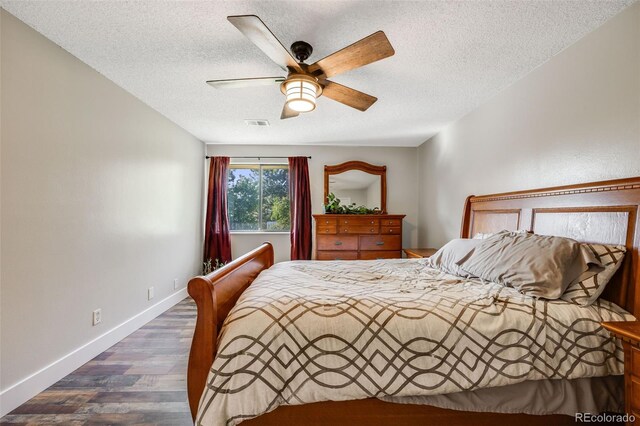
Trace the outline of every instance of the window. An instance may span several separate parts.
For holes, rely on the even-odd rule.
[[[288,176],[288,165],[229,165],[228,188],[228,212],[231,231],[290,231],[290,210]]]

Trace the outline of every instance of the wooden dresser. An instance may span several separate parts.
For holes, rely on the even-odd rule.
[[[396,258],[402,258],[402,221],[405,215],[347,215],[321,214],[313,216],[316,223],[315,233],[316,255],[316,260],[362,260]]]
[[[626,321],[622,322],[605,322],[601,324],[616,337],[621,340],[624,348],[625,405],[626,414],[633,415],[634,421],[626,421],[626,425],[639,424],[636,420],[640,418],[640,321]]]

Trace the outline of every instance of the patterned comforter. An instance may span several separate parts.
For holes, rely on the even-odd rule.
[[[284,262],[264,271],[244,293],[230,313],[219,336],[218,349],[199,408],[197,425],[232,425],[270,411],[281,405],[390,396],[432,395],[513,384],[527,380],[590,377],[623,374],[623,356],[621,347],[599,323],[606,320],[630,320],[634,317],[614,304],[601,300],[587,309],[564,301],[548,301],[525,296],[513,289],[478,280],[464,279],[429,268],[426,259],[400,259],[379,261],[317,262]]]

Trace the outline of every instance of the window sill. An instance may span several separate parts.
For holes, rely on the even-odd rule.
[[[288,231],[230,231],[230,235],[288,235],[291,233]]]

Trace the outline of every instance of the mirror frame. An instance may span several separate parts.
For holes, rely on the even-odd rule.
[[[380,204],[381,214],[387,214],[386,195],[387,190],[386,185],[386,166],[377,166],[361,161],[350,161],[333,166],[325,165],[324,168],[324,203],[326,204],[328,200],[329,188],[329,176],[353,170],[358,170],[369,174],[381,176],[381,206]]]

